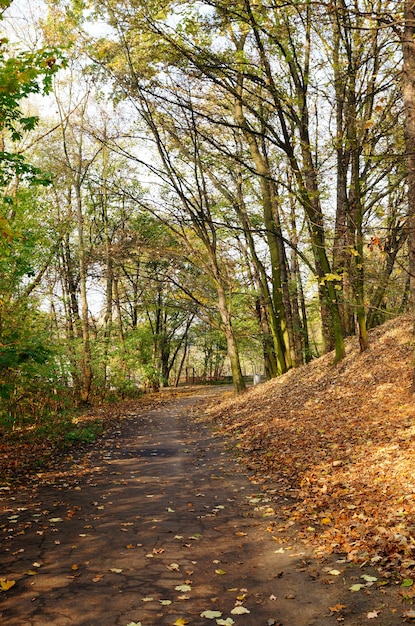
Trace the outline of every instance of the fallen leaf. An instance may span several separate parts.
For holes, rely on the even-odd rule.
[[[171,600],[159,600],[160,604],[163,606],[167,606],[173,603],[172,602]]]
[[[232,618],[227,618],[225,619],[216,619],[216,623],[220,626],[231,626],[236,623],[234,621]]]
[[[141,622],[129,622],[131,623],[127,624],[127,626],[142,626]]]
[[[141,599],[143,600],[141,601],[146,602],[152,602],[154,600],[153,597],[145,597]]]
[[[236,615],[249,614],[250,612],[248,609],[242,606],[238,606],[236,607],[230,611],[232,613],[230,614]]]
[[[112,568],[109,570],[113,573],[121,573],[123,570],[119,568]]]
[[[338,612],[347,607],[344,605],[339,603],[333,606],[334,607],[329,607],[329,610],[332,612]]]
[[[377,618],[380,612],[376,610],[368,613],[367,612],[367,617],[368,619],[372,619]]]
[[[352,592],[356,592],[365,587],[365,585],[356,583],[358,584],[355,584],[353,585],[348,589]]]
[[[0,578],[0,587],[1,591],[6,591],[13,587],[14,586],[16,581],[14,580],[10,580],[2,578],[1,580]]]
[[[411,579],[404,579],[401,585],[403,587],[408,587],[412,586],[414,581]]]
[[[222,616],[222,612],[218,611],[206,610],[200,614],[200,616],[208,619],[212,619],[219,618]]]
[[[411,619],[415,619],[415,611],[414,609],[411,609],[403,611],[403,617]]]
[[[215,572],[216,574],[220,575],[224,575],[227,573],[224,570],[220,569],[216,569]]]
[[[341,571],[334,569],[333,569],[328,572],[328,573],[333,576],[337,576],[341,575]]]
[[[365,574],[360,577],[363,579],[367,582],[376,582],[378,580],[377,577],[372,576]]]
[[[189,623],[189,621],[182,618],[178,618],[174,623],[173,626],[184,626]]]
[[[175,590],[183,592],[186,592],[191,591],[191,586],[187,584],[182,584],[184,585],[179,585],[175,587]]]
[[[169,570],[174,571],[179,571],[180,567],[179,564],[175,563],[171,563],[171,564],[167,566]]]
[[[93,582],[98,582],[105,576],[102,574],[97,574],[93,579],[92,578]]]

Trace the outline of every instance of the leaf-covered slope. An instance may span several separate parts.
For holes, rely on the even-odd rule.
[[[413,359],[410,317],[400,317],[370,332],[370,350],[360,355],[357,340],[348,341],[346,358],[337,366],[333,366],[333,355],[328,354],[279,378],[253,388],[241,397],[229,399],[212,410],[212,415],[221,430],[235,437],[239,449],[246,454],[245,461],[275,489],[275,496],[290,521],[296,521],[300,537],[324,549],[347,553],[350,559],[364,560],[377,554],[396,563],[397,558],[405,569],[415,554],[415,542],[412,538],[415,520],[415,402],[410,393]]]

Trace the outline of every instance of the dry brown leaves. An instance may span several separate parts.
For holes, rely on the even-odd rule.
[[[403,575],[415,567],[415,433],[415,402],[410,392],[413,363],[413,344],[410,318],[400,317],[370,332],[370,350],[360,355],[356,339],[348,341],[346,358],[337,366],[333,366],[333,354],[326,355],[277,379],[252,389],[241,397],[230,399],[210,411],[221,431],[235,438],[237,446],[244,454],[244,461],[275,490],[275,495],[290,523],[295,522],[303,541],[313,543],[319,550],[346,553],[351,560],[364,561],[372,559],[394,567],[399,566]]]

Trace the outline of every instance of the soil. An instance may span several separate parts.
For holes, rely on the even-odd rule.
[[[340,623],[350,626],[372,623],[382,626],[402,624],[404,608],[401,583],[390,577],[381,578],[376,569],[347,560],[347,555],[326,553],[316,557],[313,547],[304,542],[295,522],[280,514],[289,504],[290,494],[280,494],[239,460],[229,440],[212,432],[204,409],[209,403],[217,405],[227,392],[221,389],[195,388],[153,408],[131,403],[120,421],[93,446],[85,447],[49,470],[10,481],[0,489],[1,507],[0,619],[2,626],[168,626],[221,624],[247,626],[331,626]],[[349,589],[355,584],[363,585],[356,593]]]

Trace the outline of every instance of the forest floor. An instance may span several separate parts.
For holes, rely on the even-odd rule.
[[[3,626],[106,626],[157,625],[326,626],[335,624],[392,626],[415,620],[415,462],[415,404],[410,393],[413,362],[413,347],[410,320],[402,317],[370,332],[370,350],[360,355],[355,339],[348,342],[346,359],[334,368],[330,354],[268,383],[258,385],[236,399],[228,389],[198,388],[166,392],[137,401],[95,408],[81,418],[86,423],[99,417],[107,428],[95,444],[74,447],[69,454],[50,449],[40,471],[30,471],[29,465],[38,451],[26,444],[19,450],[3,442],[0,463],[0,616]]]

